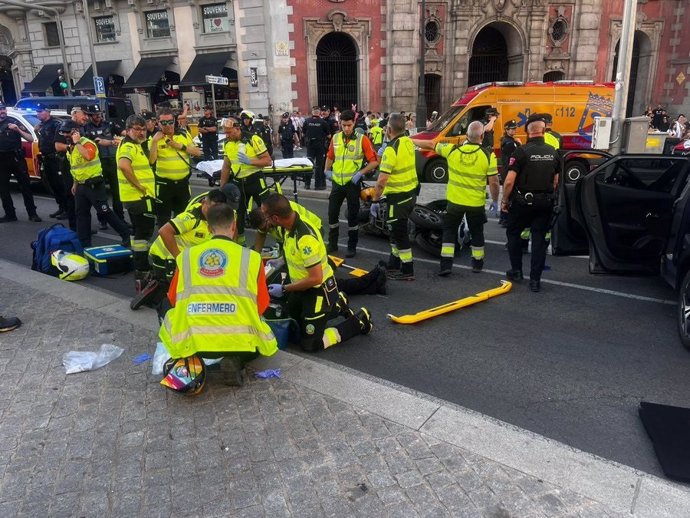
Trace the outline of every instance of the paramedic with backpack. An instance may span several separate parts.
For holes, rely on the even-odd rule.
[[[466,216],[471,236],[472,272],[479,273],[483,269],[484,255],[484,225],[486,221],[485,198],[487,178],[492,201],[490,211],[497,213],[499,186],[496,157],[489,149],[482,147],[484,128],[480,121],[474,121],[469,126],[467,132],[468,141],[461,146],[439,143],[433,148],[435,152],[447,160],[449,173],[447,192],[447,211],[444,217],[443,234],[439,276],[451,275],[459,225]],[[414,142],[421,148],[432,149],[433,142],[419,140]]]
[[[70,166],[70,171],[73,178],[72,193],[75,198],[75,209],[77,233],[84,248],[91,246],[91,207],[121,236],[123,246],[130,246],[129,229],[128,225],[113,212],[109,207],[98,147],[96,143],[88,138],[81,136],[80,129],[86,122],[88,108],[84,107],[73,107],[72,112],[72,119],[63,122],[58,132],[67,137],[67,156]]]

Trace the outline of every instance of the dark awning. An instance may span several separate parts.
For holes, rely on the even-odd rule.
[[[124,84],[124,89],[145,88],[154,88],[158,83],[165,72],[172,62],[172,57],[158,57],[154,58],[142,58],[137,65],[133,72]]]
[[[113,60],[109,61],[96,62],[99,76],[104,77],[107,85],[107,77],[115,73],[115,72],[122,60]],[[75,91],[82,90],[94,90],[92,65],[88,68],[73,88]]]
[[[63,68],[63,64],[45,64],[31,82],[21,91],[28,93],[45,94],[47,89],[58,79],[58,70]]]
[[[222,52],[218,53],[197,54],[184,77],[180,82],[180,87],[202,86],[206,84],[205,75],[221,75],[226,63],[231,56],[231,52]],[[234,77],[228,77],[232,80],[236,80],[236,72]]]

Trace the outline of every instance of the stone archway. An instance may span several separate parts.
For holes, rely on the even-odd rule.
[[[369,19],[356,19],[348,17],[345,11],[335,10],[328,13],[325,19],[309,18],[304,18],[304,27],[307,46],[307,75],[310,106],[317,104],[319,98],[317,66],[317,48],[322,38],[331,33],[342,33],[347,35],[355,45],[357,52],[356,62],[358,82],[358,101],[360,106],[366,107],[370,106],[369,59],[369,40],[371,33],[371,24]]]
[[[323,36],[316,47],[317,88],[318,92],[318,105],[337,106],[341,109],[347,109],[353,104],[358,104],[358,50],[354,41],[348,34],[334,31]]]
[[[626,113],[626,117],[643,115],[647,105],[651,104],[649,91],[651,86],[647,72],[652,64],[652,46],[650,38],[643,31],[635,31],[632,54],[632,58],[630,70],[630,76],[628,84]],[[613,62],[612,81],[615,81],[615,77],[619,58],[620,39],[615,48],[615,52]]]
[[[524,65],[525,61],[523,40],[517,29],[508,23],[504,22],[491,22],[480,29],[475,35],[471,46],[472,50],[468,68],[468,86],[485,82],[504,81],[522,81],[524,77]]]

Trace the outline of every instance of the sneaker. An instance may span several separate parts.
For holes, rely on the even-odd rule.
[[[55,215],[55,219],[60,220],[65,220],[69,219],[69,216],[66,211],[65,213],[64,210],[61,214],[60,212],[56,217]]]
[[[522,270],[515,270],[511,269],[511,270],[506,271],[506,278],[511,281],[522,281],[524,278]]]
[[[387,278],[392,280],[405,281],[414,281],[415,279],[414,273],[407,273],[400,271],[390,271],[390,269],[387,273]]]
[[[9,222],[14,222],[18,221],[17,217],[15,216],[7,216],[7,215],[0,218],[0,223]]]
[[[160,282],[156,280],[151,280],[144,285],[144,280],[138,280],[137,283],[139,283],[137,294],[130,303],[130,309],[133,311],[137,310],[144,305],[148,304],[154,299],[154,295],[157,293],[160,286]]]
[[[33,214],[28,217],[29,221],[34,222],[42,222],[43,220],[37,214]]]
[[[21,322],[18,318],[14,317],[7,317],[9,318],[0,317],[0,332],[8,332],[16,329],[21,326]]]
[[[64,213],[64,210],[61,208],[60,207],[57,211],[50,214],[49,215],[50,218],[58,218],[56,217]]]
[[[472,272],[475,273],[479,273],[481,272],[483,268],[484,260],[482,259],[474,259],[473,257],[472,262]]]
[[[345,256],[347,258],[352,258],[356,256],[356,249],[354,249],[348,248],[346,253]]]
[[[220,363],[220,369],[223,376],[223,384],[230,386],[243,386],[244,383],[243,368],[241,361],[238,357],[231,356],[223,359]]]
[[[366,308],[362,307],[355,315],[360,322],[361,326],[361,334],[364,335],[369,334],[373,328],[373,324],[371,318],[370,312]]]
[[[540,280],[538,279],[530,279],[529,283],[529,287],[530,291],[535,292],[539,292],[540,290]]]

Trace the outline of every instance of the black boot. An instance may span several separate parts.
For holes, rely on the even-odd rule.
[[[388,278],[394,280],[407,281],[411,281],[415,280],[413,264],[412,262],[407,262],[405,263],[401,263],[401,269],[397,272],[388,272]]]
[[[392,254],[390,254],[389,257],[387,267],[388,273],[392,273],[401,269],[401,262],[399,257]]]
[[[442,257],[440,263],[440,267],[438,275],[444,277],[448,276],[452,274],[453,263],[453,259],[446,257]]]

